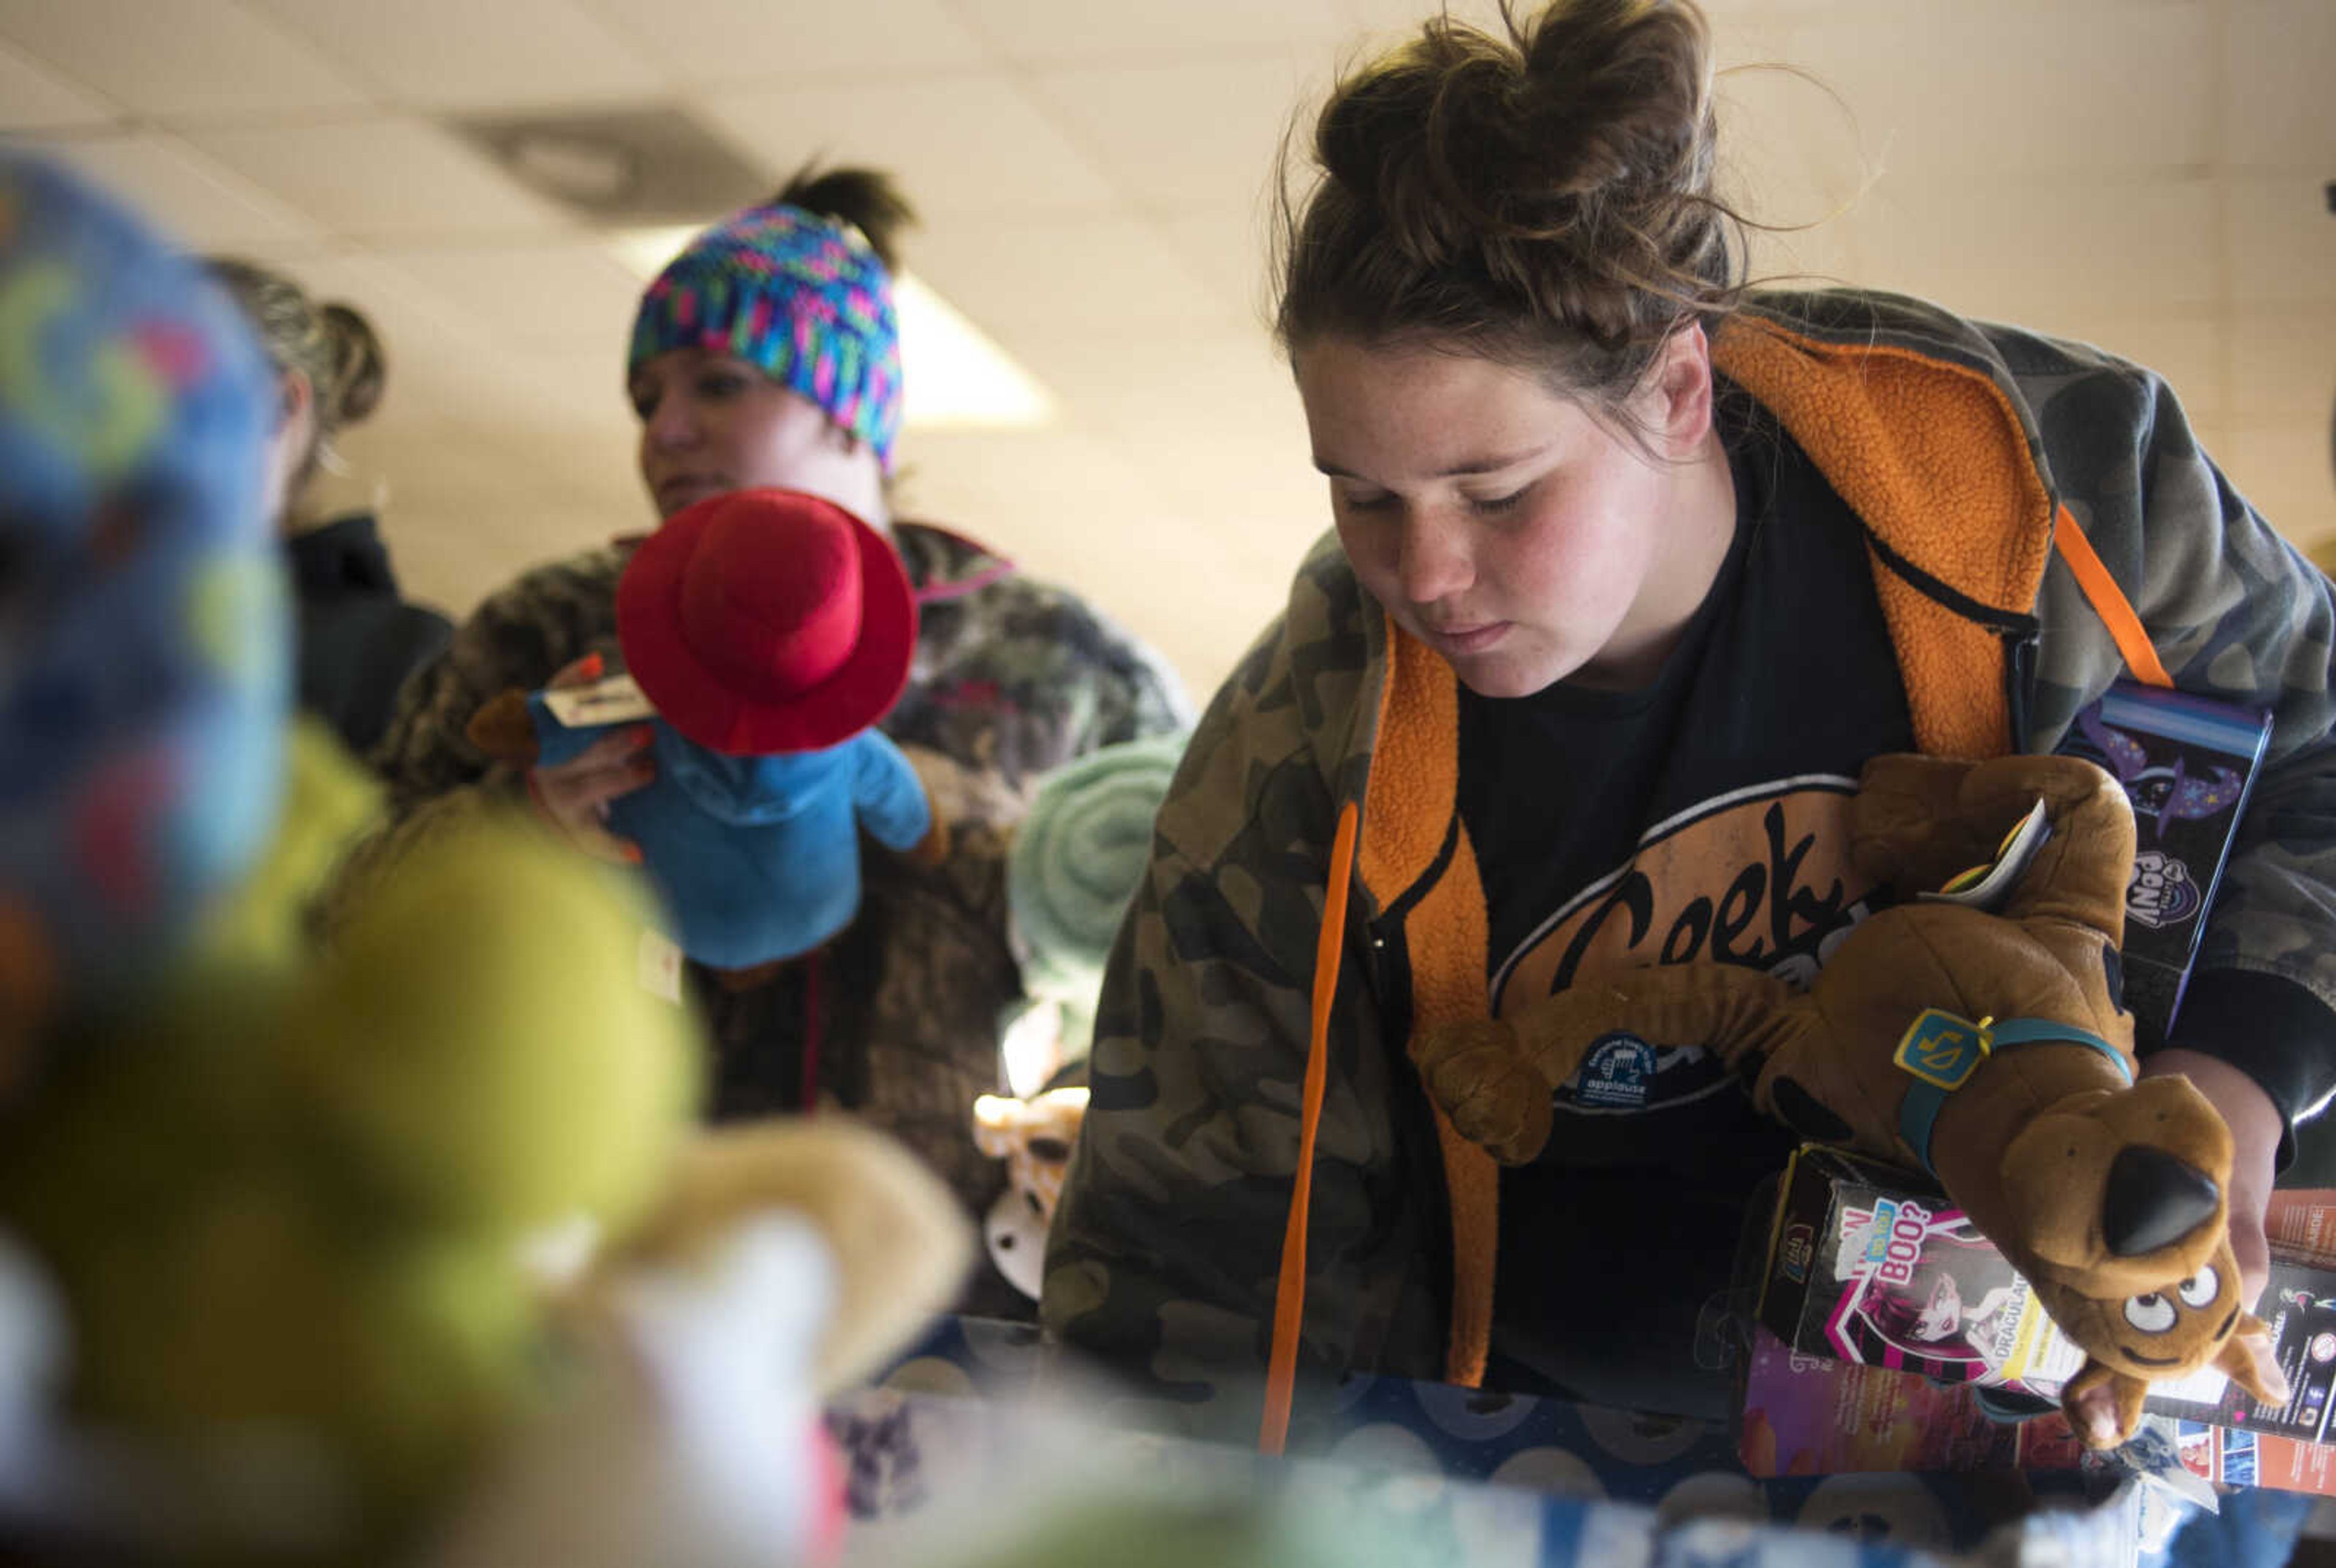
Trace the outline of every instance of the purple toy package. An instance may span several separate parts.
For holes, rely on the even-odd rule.
[[[2126,1005],[2135,1013],[2138,1047],[2146,1051],[2162,1043],[2178,1010],[2204,929],[2203,913],[2211,901],[2272,730],[2271,716],[2163,688],[2122,682],[2078,716],[2059,750],[2102,766],[2123,784],[2136,815],[2136,850],[2123,949]]]

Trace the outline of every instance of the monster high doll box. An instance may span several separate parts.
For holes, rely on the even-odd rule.
[[[1758,1321],[1788,1351],[1951,1384],[1972,1384],[2051,1399],[2084,1363],[2083,1351],[2059,1333],[2027,1283],[1963,1214],[1919,1177],[1835,1150],[1807,1146],[1796,1154],[1780,1191],[1757,1310]],[[2312,1442],[2336,1437],[2336,1272],[2289,1256],[2276,1259],[2258,1312],[2272,1328],[2278,1358],[2293,1392],[2283,1408],[2261,1407],[2213,1368],[2156,1385],[2145,1408],[2166,1416]]]
[[[2082,1364],[2079,1353],[2059,1343],[2028,1285],[1961,1213],[1893,1167],[1826,1148],[1805,1145],[1792,1160],[1781,1190],[1759,1305],[1758,1319],[1784,1345],[1805,1354],[1912,1373],[1942,1383],[1977,1382],[2031,1391],[2058,1387]]]
[[[2146,1052],[2162,1043],[2178,1010],[2212,899],[2271,732],[2271,716],[2189,695],[2133,683],[2120,683],[2077,717],[2059,750],[2101,765],[2122,784],[2134,807],[2137,851],[2128,893],[2123,958],[2126,1003],[2135,1015],[2138,1047]]]

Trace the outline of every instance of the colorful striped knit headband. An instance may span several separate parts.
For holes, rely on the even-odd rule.
[[[891,280],[884,266],[857,230],[788,204],[747,209],[699,235],[652,283],[640,302],[628,356],[628,375],[648,358],[674,348],[700,347],[753,363],[774,380],[821,406],[836,424],[870,443],[888,473],[900,421],[902,383]]]

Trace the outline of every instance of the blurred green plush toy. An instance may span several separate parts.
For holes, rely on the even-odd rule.
[[[217,930],[143,1008],[54,1040],[53,1068],[0,1148],[0,1217],[52,1271],[73,1340],[66,1387],[71,1417],[97,1430],[137,1435],[177,1475],[192,1455],[226,1455],[280,1477],[268,1490],[308,1497],[321,1540],[392,1540],[439,1505],[530,1396],[541,1358],[542,1323],[521,1243],[577,1215],[619,1232],[656,1198],[691,1124],[696,1057],[683,1012],[638,984],[640,910],[599,870],[517,822],[486,822],[423,847],[349,920],[329,954],[307,955],[286,932],[306,889],[282,865],[262,866],[236,941]],[[367,792],[321,734],[302,735],[291,798],[326,818]],[[314,815],[287,825],[287,851],[314,837]]]
[[[324,732],[291,729],[285,595],[258,483],[274,389],[241,318],[183,255],[77,179],[35,159],[0,153],[0,558],[9,563],[0,634],[0,1250],[15,1261],[0,1285],[0,1326],[53,1320],[44,1354],[0,1360],[0,1402],[17,1427],[0,1490],[0,1539],[50,1539],[139,1556],[378,1560],[440,1508],[540,1379],[545,1331],[521,1242],[575,1215],[618,1231],[656,1201],[690,1128],[699,1057],[686,1014],[638,983],[642,909],[600,872],[520,820],[478,819],[404,860],[320,950],[307,933],[307,903],[375,801],[372,786]]]
[[[417,845],[337,893],[328,938],[311,929],[311,904],[377,810],[376,790],[321,726],[289,726],[282,592],[256,482],[274,395],[240,320],[180,255],[68,174],[0,151],[0,556],[11,568],[0,617],[0,1541],[78,1560],[768,1568],[833,1550],[842,1497],[817,1423],[816,1395],[893,1348],[953,1294],[968,1243],[945,1187],[876,1134],[794,1121],[702,1134],[694,1125],[704,1050],[688,1011],[642,985],[642,940],[653,915],[621,874],[576,853],[517,809],[445,815]],[[573,1238],[565,1274],[546,1261]]]

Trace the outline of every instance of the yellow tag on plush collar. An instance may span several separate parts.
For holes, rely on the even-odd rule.
[[[1951,1092],[1960,1087],[1993,1047],[1990,1033],[1991,1017],[1974,1023],[1938,1008],[1924,1009],[1911,1024],[1894,1054],[1893,1063],[1916,1079]]]

